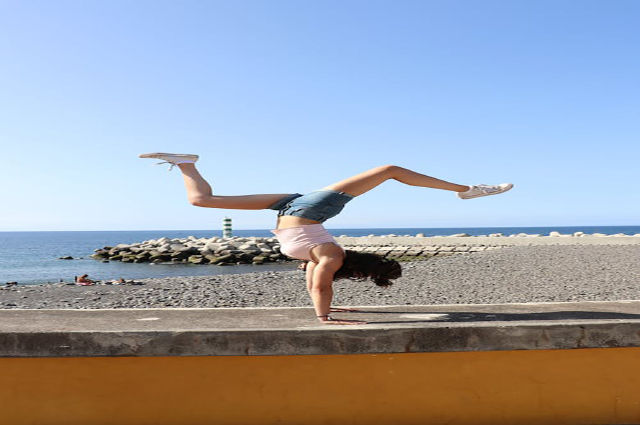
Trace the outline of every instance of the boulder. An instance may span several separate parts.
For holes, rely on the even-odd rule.
[[[211,256],[215,258],[206,257],[209,259],[210,264],[219,264],[227,262],[233,261],[234,257],[232,255],[228,254],[227,255]]]
[[[171,250],[171,248],[169,244],[164,244],[162,245],[161,245],[156,248],[158,252],[164,253],[172,251]]]
[[[219,247],[220,249],[221,244],[212,242],[211,242],[204,244],[204,250],[209,250],[207,251],[215,252]]]
[[[254,264],[262,264],[266,262],[270,262],[276,260],[267,255],[259,255],[254,257],[253,257],[251,262]]]
[[[196,255],[200,253],[199,249],[197,247],[193,246],[188,246],[180,251],[188,254],[192,254]]]
[[[194,264],[204,264],[206,261],[204,257],[200,255],[192,255],[188,257],[188,262]]]
[[[169,254],[165,254],[159,253],[161,254],[154,255],[150,255],[148,259],[148,261],[156,263],[161,262],[169,261],[173,258]]]

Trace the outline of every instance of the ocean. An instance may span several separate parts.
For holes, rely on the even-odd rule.
[[[13,280],[21,284],[56,283],[61,281],[72,282],[74,276],[85,274],[96,280],[157,278],[175,276],[197,276],[277,270],[291,270],[297,267],[295,263],[275,263],[257,266],[251,265],[223,266],[206,265],[126,263],[114,262],[105,263],[89,258],[95,249],[122,243],[133,243],[162,237],[181,238],[188,236],[203,237],[222,237],[221,231],[192,230],[170,231],[102,231],[0,232],[0,284]],[[494,233],[502,233],[506,235],[522,233],[545,235],[554,230],[566,234],[580,231],[589,234],[595,233],[614,234],[622,233],[631,235],[640,233],[640,226],[576,226],[572,227],[498,227],[472,228],[390,228],[368,229],[327,229],[335,236],[345,235],[350,236],[385,235],[391,234],[402,235],[415,235],[422,232],[425,236],[448,235],[464,233],[476,236]],[[249,237],[273,237],[269,230],[234,230],[234,236]],[[73,256],[75,260],[59,260],[64,256]]]

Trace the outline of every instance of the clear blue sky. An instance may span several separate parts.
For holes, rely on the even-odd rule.
[[[640,2],[632,0],[422,1],[329,0],[321,1],[259,1],[1,0],[0,5],[0,137],[1,149],[0,230],[88,230],[219,229],[225,214],[233,218],[237,229],[273,228],[273,211],[225,211],[192,207],[186,202],[180,176],[136,157],[139,153],[161,151],[201,154],[200,168],[219,194],[307,192],[377,165],[393,163],[461,184],[514,182],[517,188],[504,195],[462,202],[449,192],[420,189],[389,182],[351,203],[327,228],[394,227],[640,225],[639,175],[640,141]]]

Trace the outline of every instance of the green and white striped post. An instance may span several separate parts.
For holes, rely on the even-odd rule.
[[[223,238],[231,238],[232,236],[232,219],[226,216],[223,220],[223,228],[222,226],[223,232]]]

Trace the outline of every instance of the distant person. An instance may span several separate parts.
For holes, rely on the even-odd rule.
[[[94,285],[96,282],[88,278],[88,274],[82,274],[84,275],[75,278],[75,283],[78,285],[83,286],[87,286]]]
[[[306,269],[307,288],[313,302],[317,318],[324,324],[364,324],[365,322],[332,318],[329,312],[346,310],[330,309],[333,296],[332,281],[343,278],[358,279],[370,278],[377,286],[388,286],[392,284],[391,280],[401,276],[401,267],[398,262],[377,255],[344,250],[323,226],[323,222],[337,215],[349,201],[388,180],[392,179],[408,185],[454,191],[460,199],[470,199],[503,193],[513,188],[513,183],[467,186],[444,181],[393,165],[377,167],[307,194],[267,194],[236,196],[223,196],[213,195],[211,187],[194,166],[198,155],[159,153],[140,154],[140,158],[156,158],[181,169],[189,202],[195,206],[211,208],[256,210],[269,209],[279,211],[276,229],[272,231],[281,244],[281,252],[290,257],[307,262]]]

